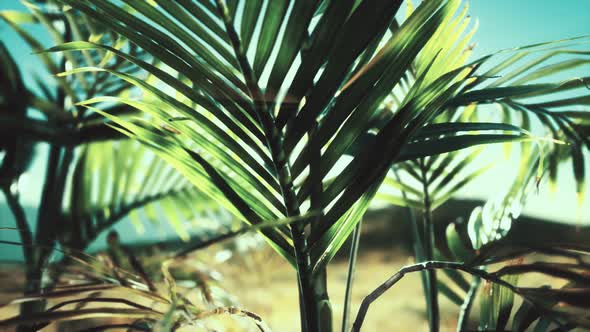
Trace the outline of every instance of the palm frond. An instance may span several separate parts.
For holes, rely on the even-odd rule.
[[[120,2],[60,0],[105,24],[159,61],[155,66],[125,51],[119,51],[101,42],[65,43],[49,50],[67,53],[92,49],[109,52],[149,73],[154,79],[147,81],[119,70],[94,66],[67,71],[63,76],[108,72],[135,87],[154,104],[127,98],[95,98],[78,103],[104,114],[123,133],[149,145],[204,192],[241,219],[253,224],[300,215],[310,209],[312,193],[316,193],[313,205],[325,215],[307,222],[315,223],[310,234],[303,232],[305,222],[263,231],[270,243],[292,263],[307,261],[298,254],[311,255],[311,270],[321,270],[350,234],[393,163],[423,158],[492,142],[529,141],[537,136],[519,128],[469,118],[459,123],[451,115],[456,109],[498,102],[512,108],[525,97],[550,98],[554,92],[575,91],[586,84],[585,78],[553,83],[527,84],[532,79],[563,73],[584,63],[585,52],[564,52],[568,42],[586,42],[582,39],[534,45],[505,51],[468,62],[472,29],[460,0],[425,1],[415,8],[401,24],[394,18],[403,1],[295,1],[287,6],[257,1],[153,1],[125,0]],[[475,170],[464,181],[451,181],[474,155],[466,155],[458,165],[449,165],[448,159],[435,157],[429,161],[430,173],[441,183],[435,192],[438,205],[483,170]],[[549,58],[560,52],[569,54],[573,61],[537,71],[524,70],[527,79],[513,81],[495,77],[503,70],[514,70],[514,60],[533,53]],[[141,120],[128,120],[99,106],[108,101],[129,105],[147,116]],[[538,108],[586,102],[584,97],[551,104],[532,105]],[[512,59],[485,72],[483,68],[504,54]],[[582,158],[576,158],[579,179]],[[255,28],[261,24],[268,24],[268,30]],[[299,267],[299,273],[310,268]]]
[[[161,159],[157,158],[148,148],[137,142],[127,140],[118,142],[92,143],[84,147],[75,163],[71,177],[71,187],[66,197],[68,204],[64,206],[62,241],[68,247],[83,249],[99,234],[124,218],[128,216],[140,232],[143,228],[141,219],[146,219],[155,224],[166,222],[170,224],[182,240],[188,241],[190,237],[189,231],[191,222],[201,219],[206,220],[205,215],[213,212],[216,207],[186,179]],[[139,216],[143,210],[145,217]]]

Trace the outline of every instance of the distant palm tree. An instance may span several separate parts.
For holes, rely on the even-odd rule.
[[[175,213],[167,213],[167,219],[185,241],[189,238],[183,222],[194,218],[202,212],[191,205],[187,207],[187,202],[203,199],[203,195],[187,180],[138,142],[129,140],[107,125],[102,117],[73,105],[77,101],[97,95],[129,93],[131,85],[102,74],[77,75],[72,78],[56,78],[56,87],[37,78],[35,87],[26,85],[16,60],[10,54],[4,44],[0,42],[0,87],[0,119],[1,150],[6,153],[0,161],[0,178],[1,188],[12,211],[20,238],[26,266],[26,294],[35,294],[48,285],[42,283],[50,254],[59,245],[72,255],[85,250],[98,235],[129,215],[133,216],[143,209],[150,218],[158,208]],[[56,43],[92,37],[107,43],[115,43],[116,35],[95,23],[89,23],[88,17],[78,12],[57,13],[55,5],[48,4],[40,7],[26,2],[31,12],[0,11],[0,17],[36,52],[42,51],[42,43],[24,28],[31,23],[43,26]],[[42,142],[50,144],[43,189],[37,212],[38,218],[36,225],[28,221],[20,201],[19,179],[36,157],[35,150]],[[104,53],[94,54],[84,53],[56,59],[44,53],[38,54],[47,71],[53,75],[65,70],[66,63],[82,66],[94,65],[107,60]],[[115,60],[105,67],[133,73],[140,71],[119,60]],[[128,43],[120,41],[117,46],[143,58],[144,53]],[[41,310],[37,303],[26,302],[22,306],[22,315]],[[109,109],[118,114],[133,114],[133,109],[116,105]],[[40,113],[41,117],[30,116],[30,108]]]

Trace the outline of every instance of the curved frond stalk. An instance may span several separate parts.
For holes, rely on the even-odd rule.
[[[408,273],[416,272],[433,269],[451,269],[460,270],[481,278],[498,284],[509,289],[514,292],[518,292],[516,287],[482,270],[472,268],[461,263],[436,261],[429,261],[421,263],[408,266],[401,269],[377,288],[363,300],[352,329],[359,332],[370,305],[374,301],[388,290],[400,280]]]
[[[495,328],[497,323],[505,324],[510,315],[510,310],[512,306],[512,300],[514,295],[520,296],[526,304],[537,310],[544,312],[546,318],[561,325],[559,321],[560,315],[570,310],[587,308],[587,302],[574,300],[575,295],[587,294],[590,290],[586,287],[577,287],[570,285],[556,289],[544,287],[519,287],[515,286],[515,280],[521,273],[512,273],[508,279],[499,270],[495,272],[489,272],[469,264],[445,261],[429,261],[404,267],[388,279],[367,296],[362,302],[353,326],[353,331],[359,331],[371,304],[403,278],[407,274],[432,269],[452,270],[464,272],[481,279],[489,284],[488,290],[494,287],[495,291],[490,294],[496,297],[496,303],[491,313],[496,317],[492,319],[492,325],[482,328]],[[528,266],[517,260],[512,266],[517,269],[523,269],[529,272],[541,272],[550,275],[559,271],[568,271],[569,277],[563,277],[571,282],[582,274],[572,272],[576,269],[581,269],[587,271],[588,267],[581,267],[576,264],[566,267],[556,263],[549,263],[550,271],[542,272],[546,266]],[[568,307],[565,312],[555,306],[557,298],[567,301],[563,305]],[[514,256],[503,259],[513,259]]]

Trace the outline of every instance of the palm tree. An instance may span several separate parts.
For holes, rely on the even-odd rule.
[[[580,62],[587,53],[566,50],[572,40],[521,47],[467,62],[469,36],[463,34],[462,20],[453,20],[462,3],[458,0],[423,1],[401,25],[395,17],[403,1],[353,0],[236,1],[145,0],[99,1],[59,0],[109,27],[158,61],[157,65],[111,45],[93,41],[64,43],[50,50],[63,52],[84,51],[108,52],[148,72],[155,79],[146,81],[136,75],[101,66],[73,69],[60,76],[109,73],[132,85],[151,102],[120,96],[99,96],[77,103],[106,116],[120,132],[145,143],[185,175],[194,185],[244,221],[255,226],[265,221],[322,213],[295,223],[260,230],[272,247],[295,267],[298,278],[302,331],[331,331],[331,311],[326,284],[326,266],[354,229],[393,164],[487,143],[540,140],[525,130],[508,124],[462,121],[449,117],[436,121],[444,113],[471,105],[498,103],[513,111],[540,114],[576,139],[574,158],[579,166],[581,146],[588,144],[587,131],[573,122],[580,114],[549,111],[554,107],[587,104],[587,97],[561,98],[551,94],[582,89],[589,84],[587,77],[558,82],[529,84],[533,80],[573,67],[557,65],[531,71],[532,67],[558,54],[568,54]],[[128,120],[99,105],[118,102],[144,112],[145,118]],[[407,94],[392,108],[383,108],[393,90],[407,88]],[[526,54],[543,54],[534,62],[520,67],[514,64]],[[548,103],[524,104],[522,99],[550,96]],[[431,309],[431,330],[438,330],[435,308]],[[483,69],[504,54],[507,59],[488,70]],[[432,245],[427,246],[426,260],[432,258]],[[525,73],[525,78],[510,80],[516,75]]]
[[[497,122],[518,124],[525,132],[538,133],[532,141],[522,143],[520,170],[506,193],[485,204],[486,222],[481,219],[482,208],[475,210],[469,224],[469,235],[474,248],[478,249],[487,242],[505,236],[510,228],[512,220],[517,218],[535,182],[537,186],[548,169],[552,183],[556,181],[559,159],[572,161],[576,176],[578,195],[582,195],[584,190],[583,158],[581,152],[588,139],[578,127],[581,123],[574,114],[573,119],[563,120],[559,108],[582,104],[587,97],[576,98],[560,103],[550,103],[527,105],[522,103],[520,96],[508,96],[497,99],[483,100],[461,107],[450,105],[446,111],[432,120],[435,125],[451,122],[485,122],[492,118]],[[417,262],[443,258],[437,248],[446,239],[436,239],[432,212],[451,198],[458,191],[499,163],[483,165],[477,162],[478,157],[487,155],[484,148],[476,148],[395,163],[376,196],[377,200],[408,207],[414,245],[414,254]],[[499,69],[513,61],[518,64],[510,67],[514,72],[503,73],[496,82],[489,83],[488,87],[493,88],[511,80],[515,84],[525,84],[553,74],[561,69],[568,70],[589,64],[587,59],[570,59],[551,64],[551,57],[564,53],[586,55],[586,51],[557,51],[539,56],[525,52],[510,58],[484,75],[499,75]],[[443,23],[442,31],[457,31],[456,40],[440,39],[435,35],[428,46],[434,49],[444,49],[444,44],[455,43],[467,46],[478,25],[469,26],[468,5],[456,17]],[[462,296],[458,295],[449,287],[436,278],[435,270],[423,271],[422,280],[429,311],[438,311],[437,292],[441,292],[460,305]],[[408,86],[415,84],[415,78],[409,77],[405,85],[401,84],[390,94],[390,103],[382,104],[383,108],[395,108],[383,112],[394,112],[409,93]],[[469,283],[454,271],[445,271],[464,291],[469,291]],[[446,60],[455,62],[455,66],[465,65],[472,47],[468,46],[462,55]],[[491,116],[483,104],[496,104],[501,111]],[[532,129],[531,117],[542,125]],[[416,219],[416,212],[421,213],[423,218],[422,224]],[[440,219],[438,228],[444,228],[448,223]],[[510,149],[513,143],[506,143],[506,148]],[[413,66],[419,68],[419,58]],[[410,6],[407,16],[413,11]],[[564,148],[566,141],[571,145]],[[548,60],[550,64],[542,67]]]

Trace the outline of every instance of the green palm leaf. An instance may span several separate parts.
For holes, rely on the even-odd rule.
[[[158,158],[150,151],[139,143],[131,141],[121,141],[89,144],[84,147],[74,165],[72,176],[71,189],[66,196],[69,203],[65,207],[63,214],[64,223],[61,241],[68,247],[80,250],[85,248],[99,234],[127,216],[134,214],[133,221],[137,229],[142,229],[141,220],[137,215],[143,208],[148,220],[157,223],[168,221],[182,240],[189,241],[188,223],[203,217],[204,212],[212,207],[201,203],[209,200],[189,182],[164,161]],[[165,221],[157,216],[158,209],[164,211]],[[188,202],[202,202],[199,204],[193,204]]]
[[[384,119],[372,143],[362,145],[351,162],[344,166],[338,181],[329,182],[323,189],[321,204],[327,215],[310,239],[314,246],[327,232],[374,183],[379,182],[391,164],[402,156],[405,144],[411,144],[423,125],[429,122],[446,107],[487,102],[518,96],[532,96],[574,88],[583,83],[574,80],[562,83],[522,86],[523,81],[511,86],[475,90],[492,75],[476,76],[476,69],[490,58],[485,57],[465,67],[465,49],[473,30],[466,34],[465,9],[457,13],[461,1],[433,1],[422,4],[399,26],[393,19],[400,2],[345,2],[340,6],[328,1],[319,12],[316,2],[295,2],[289,11],[278,5],[248,4],[240,14],[223,4],[159,1],[154,4],[128,0],[125,8],[109,1],[83,2],[63,1],[89,15],[93,15],[158,59],[163,64],[180,72],[186,79],[177,78],[121,52],[113,53],[136,64],[182,95],[183,100],[200,106],[196,108],[170,98],[157,84],[145,83],[119,72],[109,71],[160,100],[164,104],[156,110],[134,105],[161,123],[166,119],[182,116],[188,120],[168,124],[181,134],[167,133],[147,123],[137,124],[110,115],[128,134],[156,146],[161,153],[169,156],[178,149],[167,149],[175,144],[189,152],[198,147],[200,162],[188,157],[176,158],[176,168],[199,175],[197,185],[216,188],[223,179],[225,192],[214,194],[226,204],[233,205],[239,201],[237,214],[253,224],[260,219],[279,218],[303,212],[299,207],[305,203],[314,185],[304,171],[311,161],[310,146],[324,146],[320,163],[321,175],[325,182],[336,165],[343,163],[352,146],[373,128],[374,119],[383,102],[410,77],[415,78],[405,98],[393,109],[381,115]],[[54,51],[82,50],[92,48],[110,51],[107,46],[71,43],[56,47]],[[529,79],[565,70],[583,64],[581,60],[545,69]],[[423,147],[424,156],[446,152],[444,148],[436,148],[437,139]],[[457,138],[457,149],[479,144],[476,137]],[[359,63],[368,46],[382,37],[382,46]],[[255,26],[264,22],[270,25],[269,30],[256,35]],[[518,135],[493,138],[502,141],[523,139]],[[301,177],[301,189],[293,188],[290,182]],[[271,18],[267,15],[273,6],[281,15]],[[98,70],[89,68],[68,74],[92,73]],[[217,146],[228,146],[229,155],[222,155]],[[315,13],[320,19],[310,30],[310,21]],[[452,137],[461,129],[448,126],[448,132]],[[318,129],[309,138],[305,136],[316,124]],[[284,33],[276,32],[279,23],[285,24]],[[227,135],[215,134],[227,127],[231,130]],[[238,27],[235,21],[235,15],[243,15]],[[258,79],[268,67],[268,78]],[[285,80],[288,72],[292,73],[293,81]],[[131,10],[136,11],[142,17],[133,17]],[[268,54],[277,48],[276,58]],[[266,5],[265,14],[256,15]],[[295,61],[297,53],[301,55],[301,62]],[[209,130],[207,135],[200,133],[200,129]],[[404,158],[412,159],[421,155],[410,155]],[[84,103],[89,104],[101,101],[96,99]],[[166,44],[165,50],[155,44]],[[254,54],[252,66],[249,55]],[[450,29],[453,34],[442,34]],[[520,50],[511,52],[517,56]]]

